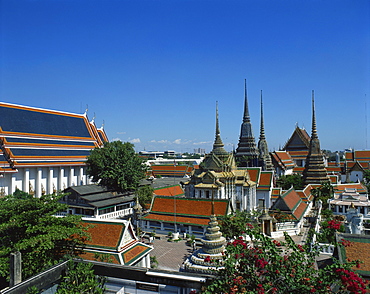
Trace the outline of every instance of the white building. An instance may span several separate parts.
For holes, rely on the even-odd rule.
[[[96,128],[94,121],[89,122],[86,114],[77,114],[4,103],[0,102],[0,195],[6,195],[14,193],[18,189],[39,197],[44,194],[49,194],[76,185],[89,184],[89,179],[86,173],[85,161],[91,149],[102,146],[104,141],[109,141],[103,129]]]

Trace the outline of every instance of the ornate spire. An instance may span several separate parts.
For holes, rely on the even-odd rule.
[[[224,149],[224,145],[221,138],[220,133],[219,123],[218,106],[218,102],[216,102],[216,126],[215,141],[214,143],[212,152],[217,155],[228,155],[227,151]]]
[[[311,138],[314,139],[318,139],[318,136],[316,126],[315,108],[314,95],[314,90],[312,90],[312,131]]]
[[[253,167],[258,165],[258,151],[256,145],[255,140],[252,129],[248,107],[247,90],[246,79],[245,81],[245,90],[244,97],[245,95],[244,107],[243,122],[241,126],[241,131],[237,150],[235,155],[237,158],[240,166],[244,166]]]
[[[262,139],[266,139],[265,137],[264,124],[263,109],[262,93],[262,89],[261,91],[261,99],[260,97],[261,101],[261,118],[260,133],[260,140]]]
[[[250,123],[250,118],[248,104],[247,91],[247,87],[246,78],[245,81],[245,89],[244,93],[245,99],[244,104],[244,108],[243,123]]]
[[[307,156],[306,161],[305,168],[302,174],[303,178],[305,184],[320,184],[329,180],[325,166],[324,161],[323,154],[320,147],[320,142],[317,133],[315,112],[314,95],[314,91],[312,91],[312,130],[309,147],[309,152]]]
[[[270,155],[269,153],[267,141],[265,136],[264,127],[263,106],[262,93],[262,89],[261,92],[261,120],[260,131],[260,135],[258,143],[259,159],[259,166],[262,167],[262,170],[273,170],[273,167]]]

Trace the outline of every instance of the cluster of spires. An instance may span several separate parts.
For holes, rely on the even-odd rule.
[[[245,79],[245,91],[243,122],[242,121],[240,136],[238,146],[235,153],[235,158],[241,167],[260,167],[264,170],[273,170],[273,167],[265,134],[264,123],[263,106],[262,89],[260,98],[261,110],[260,133],[258,144],[256,147],[255,139],[253,134],[248,105],[247,88],[247,84]],[[323,182],[328,181],[327,171],[324,164],[323,155],[320,148],[320,142],[317,133],[314,98],[314,91],[312,91],[312,131],[308,155],[306,161],[306,165],[303,174],[304,183],[315,183],[320,184]],[[211,153],[215,155],[225,163],[227,160],[231,161],[225,148],[220,135],[218,112],[218,104],[216,104],[216,134],[212,152]]]
[[[248,107],[247,86],[246,80],[245,79],[244,104],[244,110],[243,119],[238,146],[235,156],[240,166],[247,167],[255,167],[260,166],[264,170],[272,170],[273,168],[268,148],[264,127],[263,109],[262,90],[261,91],[261,114],[260,135],[258,143],[258,146],[256,146],[255,139],[253,134],[251,121]]]

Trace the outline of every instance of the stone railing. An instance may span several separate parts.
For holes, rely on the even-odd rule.
[[[106,219],[119,218],[127,216],[133,214],[133,210],[132,208],[128,208],[126,209],[125,209],[108,213],[96,216],[97,219]]]
[[[324,254],[333,255],[335,247],[335,246],[331,244],[321,243],[317,243],[320,254]]]

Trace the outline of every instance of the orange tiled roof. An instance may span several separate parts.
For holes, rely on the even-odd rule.
[[[303,200],[294,211],[293,214],[296,218],[298,220],[302,218],[304,213],[306,210],[308,206]]]
[[[258,185],[257,190],[270,190],[272,185],[273,176],[273,172],[267,171],[262,171],[260,175],[260,179]]]
[[[351,242],[351,245],[346,247],[342,246],[339,246],[339,252],[342,262],[344,262],[348,259],[353,260],[361,260],[360,268],[355,267],[352,269],[356,271],[360,274],[366,275],[368,278],[370,275],[370,237],[367,235],[358,235],[342,234],[338,234],[339,243],[343,239]]]
[[[93,261],[97,261],[96,255],[94,255],[98,252],[89,251],[88,249],[86,249],[78,256],[84,259]],[[104,252],[100,253],[105,255],[104,256],[108,257],[108,263],[119,264],[120,264],[119,258],[119,254],[117,253],[108,253]]]
[[[183,195],[184,193],[184,192],[180,186],[181,185],[174,185],[176,186],[171,186],[160,188],[154,190],[154,194],[155,194],[158,196],[176,196]]]
[[[282,198],[289,208],[289,209],[293,210],[299,203],[301,199],[297,192],[293,189],[291,189],[286,192],[286,193],[282,195]]]
[[[295,164],[294,163],[288,152],[284,151],[274,151],[272,154],[276,162],[283,168],[293,168]]]
[[[173,166],[175,165],[152,165],[151,168],[153,175],[172,176],[179,176],[183,177],[186,175],[191,175],[191,174],[195,168],[191,166],[179,165]]]
[[[124,264],[129,264],[139,257],[149,249],[148,247],[143,245],[144,244],[136,244],[136,245],[130,248],[124,252],[123,252],[122,256],[123,255]]]
[[[362,194],[367,193],[367,190],[365,186],[361,183],[352,183],[350,184],[340,184],[334,185],[335,193],[340,193],[344,192],[345,188],[354,188],[356,189],[358,193]]]
[[[175,204],[176,206],[176,214],[179,215],[206,216],[210,216],[212,209],[212,199],[184,198],[165,197],[157,196],[154,200],[151,212],[154,212],[168,214],[174,214]],[[216,215],[226,215],[228,212],[229,201],[216,199],[214,202],[214,211]]]
[[[273,188],[271,194],[271,199],[277,199],[281,194],[282,189],[280,188]]]
[[[91,236],[91,240],[87,240],[86,243],[87,246],[115,249],[117,250],[120,244],[118,243],[121,241],[121,237],[124,231],[125,227],[124,223],[114,223],[89,220],[83,220],[83,225],[88,227],[88,232]]]
[[[300,151],[302,150],[297,151],[293,150],[288,150],[290,151],[287,151],[292,158],[295,159],[306,159],[306,158],[308,154],[308,150],[306,150]]]
[[[249,172],[250,180],[256,183],[258,183],[260,178],[261,168],[259,167],[249,167],[251,168],[247,168],[248,174]]]
[[[209,215],[208,218],[204,217],[188,217],[176,215],[176,218],[175,217],[174,215],[167,215],[152,213],[151,213],[147,215],[142,218],[148,220],[153,220],[174,223],[176,219],[176,221],[176,223],[181,223],[191,225],[195,225],[204,226],[208,225],[209,219]]]
[[[354,160],[363,161],[369,162],[370,160],[370,150],[363,150],[361,151],[354,151]]]
[[[345,159],[348,161],[353,161],[354,159],[354,158],[353,154],[354,156],[353,152],[345,152]]]
[[[282,212],[292,216],[294,218],[298,220],[300,220],[304,214],[308,206],[308,204],[303,201],[302,200],[299,194],[292,187],[291,189],[287,191],[280,197],[278,199],[273,206],[273,209],[280,208]],[[288,210],[285,209],[288,208]]]
[[[294,167],[293,169],[293,173],[302,174],[304,170],[304,167]]]
[[[330,166],[326,167],[327,172],[341,173],[341,167],[335,166]]]

